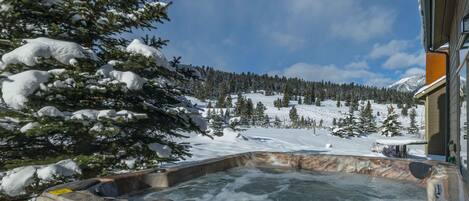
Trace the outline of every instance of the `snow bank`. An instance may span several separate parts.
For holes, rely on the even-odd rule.
[[[165,68],[169,70],[174,71],[174,68],[170,66],[166,58],[162,52],[155,48],[147,45],[139,39],[135,39],[127,46],[126,51],[131,53],[145,55],[143,56],[149,57],[154,59],[157,65]]]
[[[76,59],[79,58],[89,58],[96,59],[96,55],[90,50],[83,47],[76,43],[71,42],[63,41],[41,37],[34,39],[25,39],[26,44],[17,48],[10,52],[3,55],[2,60],[5,65],[12,64],[17,64],[21,63],[30,66],[34,66],[38,61],[38,57],[48,58],[52,57],[53,58],[64,64],[68,64],[73,65],[77,62]]]
[[[33,70],[29,70],[16,74],[6,77],[8,78],[2,82],[2,97],[5,103],[9,106],[16,109],[20,109],[24,108],[26,102],[28,101],[27,96],[31,95],[38,89],[40,84],[48,81],[51,75],[46,71]]]
[[[25,188],[32,184],[33,184],[35,177],[33,176],[37,175],[37,178],[41,180],[41,182],[53,181],[57,177],[72,177],[81,174],[81,170],[75,162],[71,160],[64,160],[58,162],[54,164],[39,166],[26,166],[13,169],[4,173],[4,175],[1,179],[0,192],[4,193],[10,196],[17,196],[25,193]]]
[[[247,140],[247,138],[242,135],[238,132],[230,128],[224,128],[223,131],[223,136],[217,137],[215,137],[216,140],[227,141],[236,141],[238,139]]]

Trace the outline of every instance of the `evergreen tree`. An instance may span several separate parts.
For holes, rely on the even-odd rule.
[[[251,119],[254,113],[254,106],[252,100],[249,98],[248,97],[246,104],[245,111],[243,112],[244,116],[248,119]]]
[[[280,109],[283,105],[281,99],[280,100],[279,98],[274,101],[274,105],[279,111]]]
[[[227,108],[231,108],[233,106],[232,103],[232,99],[231,95],[228,94],[225,101],[225,107]]]
[[[336,106],[339,107],[341,107],[341,104],[340,95],[337,100]]]
[[[320,98],[316,98],[315,102],[315,106],[321,106],[321,102]]]
[[[158,80],[166,80],[173,83],[185,83],[185,78],[170,65],[160,50],[168,41],[154,37],[148,37],[131,41],[125,38],[122,33],[135,29],[154,29],[159,23],[169,20],[166,12],[168,5],[161,2],[149,2],[142,0],[110,1],[21,1],[7,0],[2,2],[2,10],[0,14],[1,39],[0,52],[3,56],[0,67],[2,75],[9,74],[7,82],[3,82],[2,90],[4,105],[0,110],[0,119],[17,119],[10,123],[12,130],[0,128],[0,169],[27,163],[41,163],[45,161],[57,161],[64,158],[71,158],[79,164],[85,176],[94,176],[120,166],[122,160],[136,159],[135,168],[148,168],[156,166],[159,162],[177,160],[189,155],[188,145],[177,142],[174,138],[183,136],[180,131],[192,131],[203,132],[205,128],[196,109],[181,94],[185,89],[163,84]],[[172,150],[169,156],[158,154],[150,148],[149,144],[167,146]],[[14,99],[8,98],[7,91],[12,87],[30,89],[30,94],[16,94]],[[4,9],[3,4],[8,4],[8,8]]]
[[[335,126],[337,125],[337,121],[336,118],[333,118],[332,125]]]
[[[262,102],[258,102],[256,105],[256,107],[254,113],[254,117],[256,124],[260,125],[263,124],[265,116],[264,112],[266,109],[266,108],[263,104]]]
[[[367,103],[365,107],[362,107],[361,111],[360,112],[359,122],[361,130],[366,133],[375,132],[376,130],[376,123],[374,115],[373,117],[373,112],[370,101],[367,101]]]
[[[277,115],[276,117],[275,115],[274,122],[274,126],[277,128],[281,128],[282,124],[282,122]]]
[[[390,137],[401,135],[401,125],[399,121],[398,120],[398,116],[393,106],[392,105],[388,107],[388,113],[386,118],[383,122],[381,128],[381,134],[385,136]]]
[[[226,103],[225,102],[227,98],[227,94],[225,88],[221,85],[218,90],[219,92],[218,91],[218,96],[216,104],[217,109],[218,108],[222,108],[226,107]]]
[[[355,137],[360,136],[363,132],[360,128],[358,124],[358,121],[354,114],[354,110],[352,105],[350,105],[348,114],[347,115],[343,121],[338,121],[340,122],[332,131],[332,135],[338,136],[343,138],[350,137]]]
[[[416,110],[413,108],[412,108],[409,115],[410,121],[410,125],[408,129],[409,133],[415,135],[419,134],[419,129],[416,123]]]
[[[293,127],[296,127],[298,120],[299,117],[296,109],[295,106],[292,106],[292,107],[289,112],[289,116],[292,123]]]
[[[265,115],[263,121],[262,126],[268,128],[266,127],[270,127],[270,117],[267,115]]]
[[[408,108],[409,110],[408,104],[406,104],[402,107],[401,111],[401,115],[405,117],[408,116]]]
[[[245,109],[246,103],[244,98],[240,92],[237,97],[237,101],[235,107],[235,115],[237,116],[241,116],[244,114],[242,114]]]
[[[291,94],[289,93],[291,93],[289,88],[287,84],[287,87],[286,85],[283,93],[283,98],[281,102],[283,107],[287,107],[289,106],[289,102],[291,98]]]
[[[302,103],[302,98],[300,96],[298,99],[298,103],[300,106],[303,102]]]
[[[220,113],[216,112],[215,112],[211,115],[211,119],[209,121],[209,127],[211,131],[211,134],[218,136],[223,136],[224,121]]]

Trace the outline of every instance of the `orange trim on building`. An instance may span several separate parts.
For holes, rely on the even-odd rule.
[[[447,55],[443,53],[439,53],[429,52],[430,53],[426,53],[426,85],[430,84],[434,82],[440,78],[446,75]]]

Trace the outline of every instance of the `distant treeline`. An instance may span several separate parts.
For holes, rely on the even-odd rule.
[[[402,92],[391,89],[359,85],[354,83],[340,84],[324,81],[318,82],[308,81],[298,78],[291,78],[267,75],[268,74],[259,75],[251,72],[243,73],[226,72],[203,66],[203,67],[187,65],[182,65],[187,69],[187,67],[192,67],[200,73],[200,79],[195,79],[188,82],[184,83],[184,87],[189,90],[192,95],[202,100],[209,99],[215,99],[223,97],[229,94],[235,94],[254,91],[264,90],[266,95],[272,95],[276,93],[281,93],[288,91],[292,98],[300,96],[305,97],[304,101],[310,101],[314,102],[315,99],[323,100],[328,99],[345,101],[368,100],[373,100],[378,103],[383,103],[408,104],[413,105],[415,102],[411,93]]]

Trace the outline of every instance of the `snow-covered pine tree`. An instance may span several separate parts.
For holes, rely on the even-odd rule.
[[[282,105],[282,107],[287,107],[289,106],[289,102],[291,98],[291,91],[289,86],[287,85],[286,85],[283,92],[283,97],[281,101]]]
[[[354,110],[352,105],[349,106],[349,111],[346,117],[341,121],[340,120],[338,121],[343,123],[338,123],[338,126],[334,127],[332,130],[331,134],[337,136],[344,138],[349,137],[355,137],[360,136],[363,132],[360,128],[359,123],[357,119],[354,114]]]
[[[262,102],[258,102],[254,110],[254,115],[253,119],[254,119],[256,125],[262,125],[265,119],[264,120],[265,115],[264,110],[265,112],[266,108]]]
[[[243,112],[245,109],[246,103],[245,99],[242,95],[241,93],[238,93],[237,97],[237,101],[235,105],[235,115],[237,116],[241,116]]]
[[[281,128],[282,124],[282,122],[278,116],[275,116],[274,121],[274,123],[273,123],[276,128]]]
[[[232,99],[231,95],[228,94],[226,98],[225,105],[226,108],[231,108],[233,106],[232,103]]]
[[[292,107],[289,112],[289,116],[291,121],[292,126],[295,127],[297,126],[299,118],[297,111],[298,110],[294,107],[296,106],[292,106]]]
[[[392,105],[388,107],[388,113],[380,128],[380,133],[385,136],[390,137],[401,135],[401,124],[398,120],[398,115],[395,110],[393,106]]]
[[[418,135],[419,133],[419,129],[416,122],[416,114],[417,116],[415,108],[412,108],[410,111],[409,117],[410,119],[410,124],[408,130],[410,134],[414,135]]]
[[[406,104],[402,107],[401,111],[401,115],[405,117],[408,116],[408,112],[409,106],[410,105]]]
[[[263,123],[262,121],[262,126],[266,128],[270,127],[270,117],[266,114],[265,116],[264,114]]]
[[[216,111],[211,115],[211,119],[209,121],[209,126],[210,134],[218,136],[223,136],[224,122],[222,115],[222,110],[218,111],[220,112]]]
[[[85,175],[92,176],[121,165],[123,160],[136,159],[135,168],[147,168],[157,165],[160,161],[177,160],[190,154],[187,145],[173,141],[174,137],[183,137],[180,131],[204,131],[207,126],[194,107],[182,96],[181,89],[174,88],[171,83],[182,81],[184,77],[168,64],[167,60],[159,49],[165,45],[166,40],[153,37],[130,41],[121,37],[121,33],[137,29],[153,29],[159,23],[169,19],[166,11],[169,5],[162,2],[142,0],[90,1],[48,0],[26,1],[4,0],[1,3],[0,21],[2,45],[0,47],[2,58],[0,68],[5,77],[2,81],[2,97],[5,107],[0,109],[0,119],[5,120],[0,129],[0,168],[17,166],[24,163],[38,164],[67,158],[71,158],[78,162]]]
[[[376,130],[376,123],[374,115],[373,117],[373,112],[370,101],[367,101],[367,103],[365,107],[362,107],[361,111],[360,109],[359,123],[361,130],[365,133],[375,132]]]

